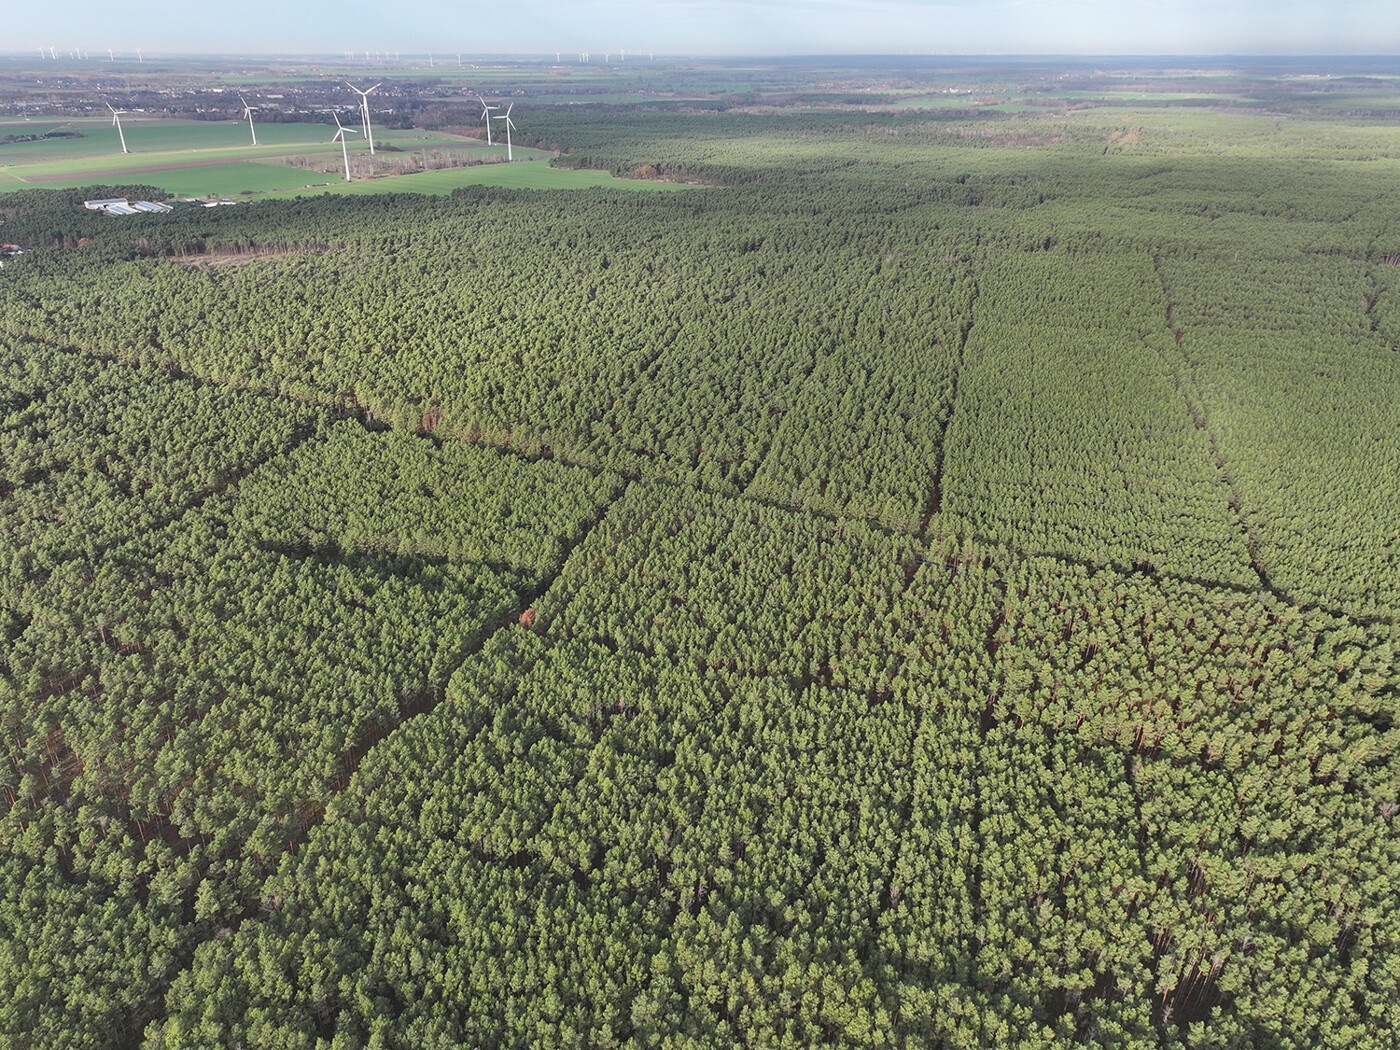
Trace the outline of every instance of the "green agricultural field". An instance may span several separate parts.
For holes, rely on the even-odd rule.
[[[518,161],[513,164],[491,164],[346,183],[339,181],[315,187],[308,192],[357,195],[398,192],[444,195],[460,187],[476,185],[518,189],[581,189],[607,187],[662,191],[688,189],[684,185],[661,181],[623,180],[603,171],[553,168],[544,163]],[[261,195],[271,198],[300,196],[307,192],[289,189],[271,192]]]
[[[911,110],[964,109],[980,105],[986,101],[987,96],[979,93],[939,94],[929,94],[919,93],[902,97],[893,103],[892,108]]]
[[[259,146],[252,146],[247,122],[168,120],[124,112],[121,122],[130,154],[122,155],[118,134],[110,119],[78,119],[61,124],[62,129],[79,132],[83,137],[0,145],[0,162],[19,177],[65,171],[71,165],[163,163],[187,153],[217,151],[219,156],[277,156],[291,147],[301,148],[326,144],[334,132],[333,126],[309,123],[266,124],[257,126]],[[34,126],[26,121],[15,124],[0,124],[0,134]]]
[[[617,96],[611,92],[582,89],[576,92],[552,92],[530,96],[530,103],[544,105],[577,105],[615,102]],[[664,103],[685,103],[703,101],[703,97],[672,93],[629,93],[628,101],[635,104]]]
[[[1017,101],[1030,102],[1045,100],[1062,100],[1070,102],[1096,101],[1117,103],[1130,102],[1152,102],[1161,103],[1187,101],[1235,102],[1244,101],[1238,97],[1227,97],[1216,93],[1180,92],[1106,91],[1102,92],[1084,91],[1062,91],[1022,97]]]
[[[0,169],[0,190],[37,186],[56,188],[83,186],[104,182],[136,182],[158,186],[177,196],[233,196],[329,186],[334,192],[412,192],[446,193],[459,185],[482,184],[546,189],[602,185],[612,178],[604,173],[553,172],[545,166],[552,153],[521,147],[514,149],[517,165],[483,165],[428,173],[410,186],[392,173],[364,179],[368,145],[353,139],[349,151],[354,168],[364,180],[342,185],[343,157],[339,145],[330,142],[334,126],[304,123],[258,125],[258,146],[251,145],[247,123],[168,121],[146,118],[122,122],[130,153],[122,154],[116,130],[107,121],[0,122],[0,133],[33,134],[59,127],[79,131],[84,137],[0,145],[5,163]],[[415,152],[444,150],[470,158],[505,159],[505,145],[489,147],[478,140],[426,130],[386,130],[375,132],[379,166],[416,162]]]

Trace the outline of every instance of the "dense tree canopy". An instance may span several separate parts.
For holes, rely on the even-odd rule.
[[[1343,123],[1331,141],[1251,115],[1161,113],[1132,144],[1100,117],[621,111],[540,112],[530,134],[577,148],[570,161],[705,183],[671,194],[473,190],[446,197],[323,198],[113,220],[38,190],[9,200],[5,232],[31,249],[0,274],[0,983],[0,1042],[18,1046],[1155,1046],[1386,1047],[1400,1026],[1400,727],[1400,547],[1400,190],[1363,156],[1394,154],[1387,130]]]

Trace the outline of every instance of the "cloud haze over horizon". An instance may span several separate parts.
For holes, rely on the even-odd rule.
[[[1400,51],[1400,23],[1393,0],[1012,0],[619,0],[520,0],[507,6],[461,5],[439,0],[418,0],[400,8],[359,0],[334,3],[317,0],[292,4],[253,0],[209,14],[164,0],[150,0],[134,17],[113,19],[111,7],[86,0],[56,0],[9,13],[2,47],[11,53],[53,46],[61,56],[76,48],[99,57],[110,48],[148,52],[330,54],[364,50],[409,53],[534,54],[627,51],[686,55],[909,53],[980,54],[1388,54]]]

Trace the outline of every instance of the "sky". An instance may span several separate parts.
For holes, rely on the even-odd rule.
[[[289,0],[252,0],[209,8],[156,0],[126,10],[90,0],[49,0],[39,4],[10,4],[0,28],[0,51],[21,52],[51,46],[61,53],[79,49],[100,57],[110,48],[125,52],[317,54],[372,51],[415,53],[520,54],[650,52],[668,55],[874,54],[1400,54],[1400,7],[1395,0],[650,0],[512,0],[490,5],[444,0]]]

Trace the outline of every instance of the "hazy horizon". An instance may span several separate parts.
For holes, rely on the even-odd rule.
[[[896,0],[663,0],[659,3],[529,0],[504,8],[465,9],[439,0],[420,0],[407,9],[392,10],[358,0],[334,5],[318,0],[294,6],[251,0],[232,14],[204,18],[165,0],[145,5],[139,20],[103,25],[111,9],[86,0],[57,0],[38,10],[19,10],[9,17],[4,52],[21,56],[52,47],[61,59],[77,49],[97,60],[112,52],[159,54],[329,55],[371,52],[428,55],[546,55],[556,52],[575,61],[586,50],[596,62],[624,50],[634,56],[879,55],[915,54],[1024,56],[1384,56],[1400,52],[1400,21],[1386,0],[1240,0],[1234,4],[1218,0],[993,0],[989,2]]]

